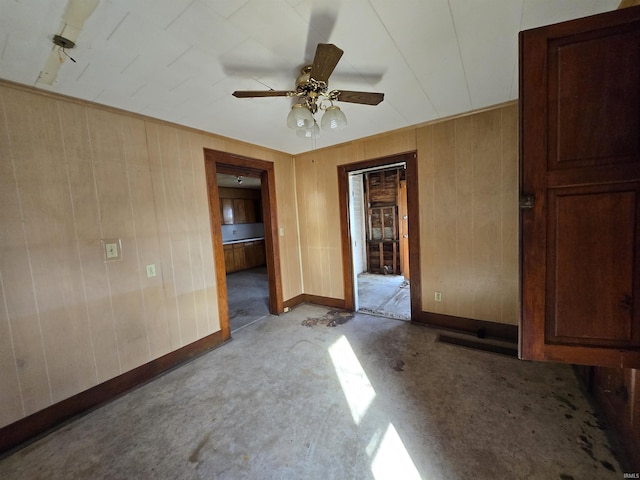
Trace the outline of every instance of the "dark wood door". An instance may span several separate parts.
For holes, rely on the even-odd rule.
[[[396,274],[400,273],[398,205],[399,185],[403,169],[394,168],[365,174],[366,231],[367,235],[367,271],[371,273]]]
[[[522,32],[520,38],[521,193],[533,200],[533,207],[521,209],[522,289],[521,296],[520,355],[523,359],[560,361],[578,364],[640,368],[640,6]]]

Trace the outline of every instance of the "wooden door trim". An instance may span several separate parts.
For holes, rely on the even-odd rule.
[[[230,337],[225,266],[218,191],[216,173],[222,173],[261,178],[261,195],[265,236],[265,244],[267,271],[269,290],[269,313],[278,314],[283,313],[284,309],[280,263],[274,163],[204,148],[205,166],[209,199],[212,241],[215,261],[216,279],[218,291],[218,304],[221,328],[225,339]]]
[[[409,246],[411,319],[421,311],[421,281],[419,267],[420,263],[419,210],[418,175],[417,155],[415,151],[401,154],[337,166],[340,218],[342,265],[345,302],[345,310],[355,310],[355,286],[353,281],[352,238],[349,217],[349,172],[370,168],[380,167],[405,161],[406,167],[407,198]]]
[[[403,275],[406,280],[410,280],[410,271],[408,257],[408,239],[404,238],[405,233],[408,238],[408,233],[406,230],[406,226],[408,223],[407,198],[407,181],[406,180],[399,181],[398,194],[398,210],[399,232],[400,258],[400,267]],[[407,216],[407,221],[402,217]]]

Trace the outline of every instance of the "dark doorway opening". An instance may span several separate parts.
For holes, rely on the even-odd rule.
[[[205,149],[205,167],[206,171],[216,275],[220,321],[224,336],[228,338],[231,332],[270,313],[276,314],[284,312],[283,305],[277,230],[277,222],[274,163],[233,155],[228,153]],[[218,183],[218,173],[248,182],[255,179],[259,185],[259,194],[253,198],[241,198],[246,195],[236,195],[237,198],[221,198]],[[265,273],[268,292],[266,314],[264,290],[242,300],[242,292],[238,292],[236,286],[251,283],[264,288]],[[245,231],[251,224],[262,223],[261,231]],[[238,224],[233,224],[237,214],[243,221]],[[232,316],[243,317],[235,322]],[[231,296],[229,287],[234,288]]]

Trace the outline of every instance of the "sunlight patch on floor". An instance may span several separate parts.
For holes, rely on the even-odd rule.
[[[378,448],[371,461],[371,470],[376,480],[395,478],[406,480],[421,480],[421,477],[403,443],[393,424],[389,423],[386,431]]]
[[[347,338],[343,335],[330,346],[328,351],[355,424],[359,426],[376,397],[376,393]],[[404,480],[421,480],[421,477],[398,433],[393,424],[383,420],[381,427],[372,435],[365,450],[371,460],[371,470],[376,480],[400,478]]]
[[[376,395],[374,390],[369,380],[346,337],[342,336],[329,347],[328,351],[338,378],[351,412],[352,418],[357,426],[359,424]]]

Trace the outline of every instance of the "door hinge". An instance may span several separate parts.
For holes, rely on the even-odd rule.
[[[525,195],[521,195],[519,198],[519,205],[520,209],[530,209],[534,208],[535,204],[535,196],[526,194]]]

